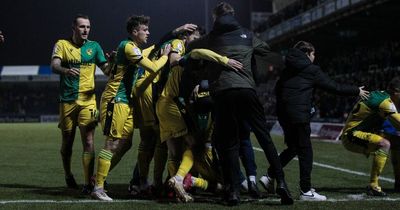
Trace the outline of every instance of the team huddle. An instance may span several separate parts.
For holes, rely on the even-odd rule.
[[[137,161],[128,190],[133,196],[150,195],[156,198],[171,194],[182,202],[191,202],[195,199],[190,192],[193,187],[207,192],[221,194],[228,205],[238,205],[240,201],[240,191],[242,187],[254,198],[260,198],[260,192],[257,186],[254,154],[250,139],[250,131],[253,131],[271,167],[259,181],[268,193],[277,193],[283,205],[293,205],[293,199],[284,178],[283,167],[297,155],[300,162],[300,200],[326,200],[325,196],[318,194],[311,186],[312,151],[309,126],[311,106],[299,107],[309,102],[303,103],[302,94],[292,90],[302,85],[309,85],[309,90],[318,87],[337,94],[359,95],[361,99],[347,121],[342,137],[345,148],[351,151],[375,156],[367,193],[374,196],[386,196],[378,184],[378,178],[384,166],[391,147],[387,136],[376,132],[382,128],[384,119],[388,119],[394,127],[400,129],[400,118],[395,105],[400,102],[400,80],[395,78],[390,84],[387,91],[364,91],[363,87],[341,86],[332,81],[313,64],[315,48],[308,42],[298,42],[289,53],[286,60],[286,68],[277,84],[278,119],[284,130],[287,147],[280,155],[276,150],[268,131],[262,105],[256,95],[254,77],[254,54],[266,59],[272,52],[267,44],[242,27],[234,18],[234,10],[229,4],[222,2],[216,6],[213,12],[214,24],[212,31],[207,35],[195,24],[185,24],[168,33],[156,44],[144,50],[149,34],[149,16],[130,16],[126,23],[128,38],[121,41],[114,52],[105,55],[97,42],[89,40],[90,22],[88,16],[78,15],[73,20],[73,34],[71,38],[59,40],[54,47],[51,64],[53,72],[60,74],[60,116],[59,127],[62,132],[61,153],[66,183],[69,188],[79,188],[71,171],[71,158],[76,126],[80,131],[83,147],[82,161],[84,172],[84,184],[82,192],[97,200],[112,201],[105,189],[106,177],[131,147],[134,129],[138,127],[140,134]],[[109,78],[100,100],[99,112],[96,104],[95,85],[95,73],[96,65]],[[105,138],[105,144],[95,157],[93,138],[96,126],[99,121]],[[400,167],[396,166],[396,187],[400,191]],[[149,180],[150,163],[154,158],[153,181]],[[392,151],[392,157],[400,163],[400,154]],[[239,156],[245,169],[245,175],[240,171]],[[163,177],[166,165],[168,177]],[[313,98],[303,94],[306,101]],[[298,107],[303,112],[295,112]]]

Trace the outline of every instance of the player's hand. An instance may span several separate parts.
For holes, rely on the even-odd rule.
[[[185,24],[173,30],[173,34],[176,35],[186,31],[191,32],[196,30],[198,26],[194,24],[188,23],[186,24]]]
[[[360,86],[362,87],[359,87],[359,94],[360,98],[364,100],[367,99],[368,99],[369,95],[369,91],[365,90],[364,91],[364,86]]]
[[[165,48],[162,48],[160,52],[162,56],[165,55],[169,56],[167,55],[170,53],[171,49],[171,44],[168,44],[163,47]]]
[[[229,59],[227,65],[229,67],[235,70],[236,71],[240,71],[244,68],[243,67],[242,63],[238,61],[233,59]]]
[[[112,52],[108,53],[105,54],[108,61],[110,63],[114,61],[116,57],[117,51],[110,51]]]
[[[71,68],[66,70],[64,74],[67,76],[75,76],[73,77],[79,76],[80,72],[80,70],[76,68]]]
[[[198,96],[199,89],[200,85],[196,85],[193,90],[191,96],[192,94],[192,98],[195,100],[197,100]]]

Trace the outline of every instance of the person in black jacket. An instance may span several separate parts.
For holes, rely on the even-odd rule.
[[[193,42],[189,48],[208,48],[218,53],[232,58],[239,61],[243,64],[243,70],[236,71],[217,64],[211,63],[206,67],[207,79],[209,80],[210,90],[214,101],[216,117],[215,137],[214,144],[217,150],[221,163],[224,179],[224,183],[227,187],[226,199],[229,205],[238,205],[240,200],[239,196],[240,180],[238,171],[240,170],[239,157],[240,138],[239,133],[241,127],[245,122],[249,125],[256,135],[259,142],[264,151],[273,171],[277,178],[277,192],[281,197],[281,204],[293,204],[293,200],[287,187],[284,179],[284,175],[277,152],[268,131],[263,108],[256,94],[254,81],[251,67],[252,55],[268,56],[272,53],[268,45],[264,42],[254,37],[252,33],[240,25],[234,17],[234,10],[232,6],[224,2],[220,2],[213,11],[215,20],[213,28],[211,32],[200,40]]]
[[[313,152],[310,137],[311,130],[310,127],[310,119],[314,111],[312,104],[313,94],[315,88],[320,88],[335,94],[354,96],[358,95],[363,98],[367,98],[369,93],[363,89],[364,87],[359,87],[347,85],[341,85],[332,80],[321,70],[319,66],[313,64],[315,57],[315,49],[312,44],[304,41],[299,41],[293,48],[289,49],[285,59],[286,67],[282,72],[280,77],[276,85],[277,109],[278,120],[283,129],[285,142],[287,147],[280,155],[280,160],[283,167],[287,165],[297,154],[300,168],[300,187],[301,189],[300,200],[326,200],[326,196],[320,195],[311,187],[311,175],[313,159]],[[274,176],[272,171],[268,170],[268,175],[270,175],[266,181],[266,185],[272,184],[271,175]]]

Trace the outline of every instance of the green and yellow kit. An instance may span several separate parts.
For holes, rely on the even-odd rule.
[[[94,41],[87,40],[82,46],[78,46],[69,39],[64,39],[57,42],[54,47],[52,58],[57,58],[61,59],[61,66],[65,68],[77,68],[80,72],[79,76],[72,76],[60,75],[60,102],[69,102],[76,101],[78,104],[90,100],[95,100],[94,88],[95,88],[94,76],[97,64],[98,67],[107,62],[102,49],[98,43]]]
[[[368,155],[371,152],[377,149],[376,145],[381,141],[382,137],[378,133],[385,119],[387,119],[393,124],[395,128],[400,129],[400,115],[397,111],[396,107],[390,98],[390,95],[384,91],[373,91],[367,100],[360,100],[354,107],[345,124],[341,138],[344,145],[348,150]]]

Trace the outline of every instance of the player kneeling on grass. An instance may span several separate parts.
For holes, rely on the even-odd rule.
[[[382,191],[381,187],[379,186],[378,179],[385,165],[391,145],[389,140],[380,135],[373,133],[371,133],[380,129],[385,119],[388,119],[397,130],[400,130],[400,114],[398,113],[395,105],[399,105],[400,101],[400,77],[395,77],[390,82],[386,91],[372,91],[368,99],[361,100],[357,102],[352,111],[345,124],[341,138],[344,146],[347,150],[358,153],[365,154],[368,158],[369,154],[373,156],[373,160],[370,178],[370,183],[367,189],[367,194],[373,196],[386,196],[386,193]]]

